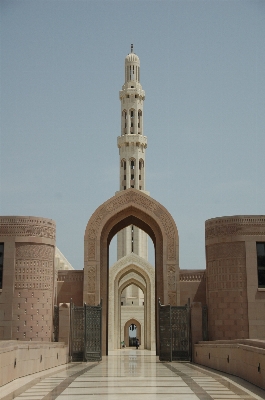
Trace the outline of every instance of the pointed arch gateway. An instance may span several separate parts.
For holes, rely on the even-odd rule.
[[[126,287],[133,284],[142,290],[144,296],[143,319],[142,319],[144,328],[142,331],[142,335],[141,340],[142,348],[154,351],[156,347],[155,332],[155,269],[149,262],[138,255],[133,253],[131,253],[117,261],[109,270],[109,288],[108,321],[108,342],[109,350],[115,350],[119,348],[122,341],[122,329],[124,321],[122,317],[121,294]]]
[[[86,228],[84,240],[84,280],[83,301],[89,305],[98,305],[102,298],[102,355],[108,355],[108,315],[109,259],[108,255],[110,242],[117,232],[129,225],[134,225],[146,232],[151,238],[154,244],[155,250],[155,291],[156,311],[159,297],[163,304],[179,305],[179,243],[177,227],[171,215],[160,203],[136,189],[131,188],[124,191],[118,192],[117,194],[98,207],[89,220]],[[158,324],[156,321],[156,334],[157,350],[159,349]]]

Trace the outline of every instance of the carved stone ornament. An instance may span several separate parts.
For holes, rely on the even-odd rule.
[[[94,266],[89,266],[87,270],[87,288],[88,292],[94,292],[95,290],[96,271],[96,267]]]
[[[176,293],[174,292],[169,292],[168,295],[168,301],[169,299],[168,303],[173,306],[176,305],[177,305],[176,298]]]
[[[92,216],[90,220],[87,234],[88,242],[88,249],[87,260],[95,260],[95,243],[99,227],[103,219],[109,214],[113,213],[114,211],[118,213],[127,205],[138,205],[146,210],[157,219],[157,217],[163,226],[167,235],[168,243],[168,259],[174,259],[176,256],[176,237],[174,223],[172,218],[169,213],[162,208],[158,203],[144,195],[133,189],[129,189],[121,195],[113,197],[99,208]]]
[[[52,289],[53,285],[54,256],[54,247],[49,245],[31,244],[17,243],[16,246],[15,278],[15,289],[37,289],[48,290]]]
[[[31,244],[17,243],[16,246],[16,259],[34,259],[38,260],[42,259],[46,260],[53,261],[54,255],[54,247],[49,245],[41,244]]]
[[[93,293],[88,293],[87,296],[87,305],[95,305],[95,294]]]
[[[174,265],[169,265],[167,268],[167,273],[168,287],[168,291],[171,292],[176,290],[175,277],[176,269]]]
[[[47,219],[43,218],[31,217],[18,217],[0,217],[0,236],[21,236],[38,237],[51,239],[55,240],[56,232],[56,226],[54,221]]]
[[[230,217],[223,217],[211,219],[206,221],[205,226],[205,236],[206,240],[211,239],[217,237],[222,237],[239,235],[242,236],[261,236],[265,235],[265,216],[232,216]]]
[[[213,291],[228,290],[226,291],[235,290],[242,290],[246,288],[246,270],[245,247],[245,242],[231,242],[229,243],[220,243],[209,246],[207,246],[207,283],[209,292]]]

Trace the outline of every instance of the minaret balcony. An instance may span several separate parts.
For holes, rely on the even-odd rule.
[[[138,145],[139,146],[143,145],[145,149],[147,146],[147,137],[142,135],[136,134],[126,134],[121,136],[120,135],[117,139],[117,144],[119,149],[120,148],[123,146],[127,146],[131,144],[132,144],[136,145],[136,143],[140,143]]]
[[[123,90],[119,91],[119,96],[120,100],[127,97],[128,94],[130,98],[132,95],[135,99],[135,95],[138,95],[138,98],[144,100],[145,98],[145,91],[136,87],[133,88],[129,87],[124,87]]]

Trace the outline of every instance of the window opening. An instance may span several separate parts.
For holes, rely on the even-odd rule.
[[[131,160],[131,169],[134,169],[134,160]]]
[[[257,258],[258,286],[260,288],[265,288],[265,242],[257,242],[256,244],[257,254]]]

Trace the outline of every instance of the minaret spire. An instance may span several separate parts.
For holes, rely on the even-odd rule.
[[[133,44],[131,44],[131,53],[126,56],[125,61],[125,81],[119,94],[121,105],[121,133],[118,139],[118,144],[120,159],[120,191],[132,188],[142,191],[146,194],[150,194],[145,191],[145,150],[147,147],[147,138],[143,133],[143,105],[145,98],[145,93],[140,83],[140,62],[139,58],[133,51]],[[136,227],[131,226],[124,229],[118,233],[118,259],[127,255],[133,252],[147,260],[147,234]]]

